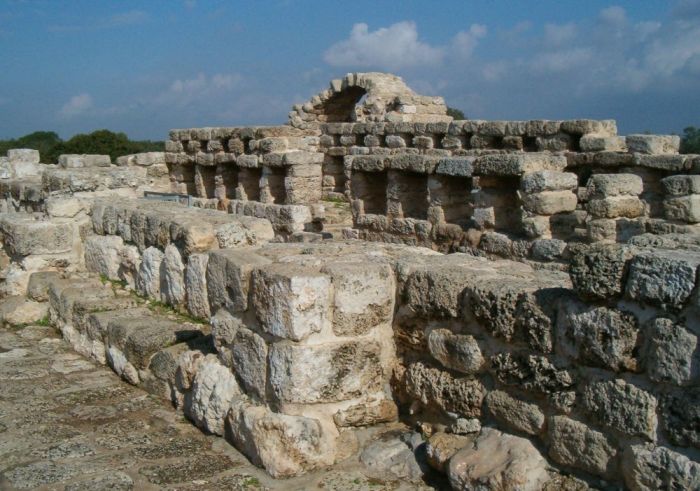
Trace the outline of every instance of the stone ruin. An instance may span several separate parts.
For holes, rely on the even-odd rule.
[[[1,319],[17,326],[48,318],[78,353],[110,367],[125,380],[170,401],[203,431],[221,436],[274,477],[286,478],[350,462],[368,473],[413,482],[438,474],[455,489],[575,489],[622,487],[634,489],[700,489],[700,380],[698,267],[700,254],[700,156],[678,154],[678,136],[642,135],[617,136],[615,121],[452,121],[441,98],[416,95],[397,76],[359,72],[331,82],[329,89],[293,108],[286,126],[172,129],[165,152],[120,157],[114,164],[105,156],[61,156],[58,166],[40,164],[37,152],[15,149],[0,161]],[[188,195],[190,204],[143,199],[144,190]]]

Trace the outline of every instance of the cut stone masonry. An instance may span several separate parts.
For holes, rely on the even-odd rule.
[[[62,156],[59,166],[42,165],[33,151],[13,151],[0,164],[1,217],[0,320],[19,326],[47,319],[79,353],[108,366],[128,382],[168,400],[202,431],[221,436],[274,477],[285,478],[352,462],[366,475],[415,483],[425,480],[458,489],[576,489],[622,487],[629,489],[700,488],[698,269],[700,262],[700,156],[678,154],[678,137],[651,135],[618,136],[614,121],[451,121],[441,98],[418,96],[393,75],[350,74],[290,113],[290,124],[278,127],[173,129],[164,152],[119,157],[115,166],[100,156]],[[324,233],[325,219],[343,199],[351,207],[353,222],[340,237]],[[140,199],[145,189],[191,195],[194,206]]]

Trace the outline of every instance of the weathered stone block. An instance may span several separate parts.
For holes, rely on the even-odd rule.
[[[334,402],[355,398],[381,390],[384,379],[381,363],[381,346],[375,342],[357,341],[317,344],[319,345],[300,345],[287,342],[274,343],[270,348],[269,359],[269,383],[276,398],[281,402],[300,403]]]
[[[603,307],[585,308],[583,306],[569,305],[561,310],[557,324],[558,328],[557,347],[560,354],[566,354],[583,363],[616,371],[623,370],[636,370],[638,363],[636,356],[637,342],[639,331],[635,317],[631,314]]]
[[[434,329],[428,336],[428,345],[431,355],[447,368],[468,374],[474,374],[479,372],[483,366],[485,362],[478,344],[472,335],[462,335],[454,334],[447,329]]]
[[[550,446],[549,455],[554,461],[560,464],[584,470],[593,474],[605,477],[610,477],[614,476],[617,451],[613,445],[605,435],[589,428],[584,424],[564,416],[552,416],[548,422]]]
[[[456,378],[442,370],[428,366],[420,362],[410,364],[404,375],[404,382],[407,395],[412,399],[419,401],[425,407],[431,409],[437,408],[445,412],[455,413],[467,417],[480,417],[481,409],[486,390],[480,381],[468,378]]]
[[[514,430],[533,435],[539,434],[544,429],[545,418],[544,414],[537,405],[523,401],[514,397],[503,391],[496,390],[489,393],[486,397],[486,405],[490,414],[499,422]]]
[[[542,356],[519,353],[514,354],[506,352],[494,355],[491,359],[491,369],[498,381],[506,385],[519,387],[525,390],[530,390],[542,393],[551,393],[571,387],[575,383],[569,371],[557,368],[550,360]]]
[[[654,320],[649,328],[645,365],[649,378],[656,382],[668,382],[678,385],[684,385],[697,379],[700,362],[700,353],[698,353],[698,337],[681,325],[673,322],[672,320],[660,317]]]
[[[155,299],[160,299],[160,295],[163,282],[162,264],[165,256],[163,252],[154,247],[149,247],[144,251],[142,261],[139,267],[138,275],[136,279],[136,287],[137,291],[140,295],[149,297]]]
[[[664,447],[647,444],[640,444],[628,446],[623,455],[622,467],[625,484],[633,491],[652,491],[660,489],[700,489],[700,464],[681,454]]]
[[[621,245],[594,244],[594,245],[579,249],[573,255],[570,268],[570,275],[575,289],[582,298],[596,300],[602,300],[622,296],[629,262],[633,256],[633,251],[629,246]]]
[[[215,313],[221,306],[232,312],[239,312],[247,310],[251,274],[254,268],[269,264],[269,260],[249,250],[242,250],[225,249],[210,252],[207,265],[206,280],[210,311]]]
[[[656,415],[657,403],[656,398],[647,392],[621,379],[616,379],[611,381],[590,383],[583,390],[582,403],[587,412],[602,425],[631,436],[640,436],[651,441],[656,441],[657,420]]]
[[[23,256],[41,254],[59,254],[71,251],[75,238],[73,223],[63,223],[52,221],[47,221],[36,220],[31,217],[26,217],[21,214],[6,214],[0,218],[0,231],[3,235],[4,247],[9,254]]]
[[[395,292],[396,288],[391,268],[386,264],[339,262],[326,265],[322,271],[331,277],[334,292],[332,325],[334,333],[339,336],[364,334],[377,325],[390,322],[393,311]]]
[[[629,275],[626,288],[626,295],[630,298],[641,303],[646,303],[678,309],[686,302],[695,286],[697,275],[697,269],[700,264],[700,254],[682,251],[653,250],[636,255],[630,264]]]
[[[661,406],[660,417],[662,423],[662,427],[670,442],[674,445],[685,447],[691,447],[700,448],[700,387],[693,387],[674,391],[663,398]]]
[[[202,319],[209,319],[211,312],[209,305],[208,292],[206,278],[207,267],[209,258],[209,254],[191,254],[188,259],[187,265],[184,278],[187,303],[187,309],[192,316]]]
[[[664,216],[669,220],[676,220],[688,223],[700,223],[700,193],[691,195],[665,199],[663,202]]]
[[[578,186],[578,179],[575,173],[570,173],[546,170],[526,173],[521,179],[520,184],[520,190],[527,194],[532,194],[547,191],[562,191],[566,190],[570,191],[575,190]]]
[[[220,364],[214,355],[208,355],[199,366],[193,380],[191,392],[186,399],[184,410],[185,414],[198,426],[209,432],[219,435],[224,435],[224,422],[233,401],[241,397],[241,392],[234,376],[230,369]]]
[[[539,491],[549,478],[546,460],[529,440],[511,435],[489,428],[484,428],[474,443],[457,452],[450,460],[448,474],[449,480],[453,489],[516,489],[524,491]]]
[[[315,468],[332,464],[336,455],[334,438],[325,432],[318,420],[299,416],[292,416],[275,413],[264,407],[245,404],[238,404],[232,408],[227,419],[227,427],[231,429],[228,436],[236,447],[257,465],[264,467],[269,474],[276,478],[290,477],[304,473]]]
[[[540,193],[528,194],[522,194],[521,198],[525,209],[537,215],[552,215],[558,213],[574,211],[576,208],[578,200],[576,194],[570,191],[545,191]]]
[[[599,218],[636,218],[645,214],[645,207],[643,202],[639,198],[631,196],[617,196],[600,199],[593,199],[587,202],[586,208],[590,215]]]
[[[677,175],[673,176],[669,176],[660,180],[666,194],[672,196],[683,196],[700,193],[700,175]]]
[[[475,174],[480,175],[507,176],[519,176],[526,173],[544,170],[563,171],[566,166],[566,157],[554,155],[547,153],[532,153],[508,154],[486,155],[476,159],[474,164]]]
[[[587,190],[589,198],[594,199],[603,199],[618,196],[639,196],[643,191],[643,181],[638,175],[632,174],[593,174],[589,179],[587,185]]]
[[[606,136],[595,134],[584,134],[579,141],[579,145],[582,152],[600,152],[604,151],[617,152],[623,152],[627,151],[626,138],[618,136]]]
[[[252,299],[256,314],[261,324],[261,329],[266,333],[283,338],[299,341],[314,333],[321,332],[330,322],[331,284],[330,277],[310,268],[288,263],[277,263],[254,270],[252,277]]]
[[[635,134],[626,136],[626,142],[630,152],[649,154],[655,155],[660,154],[671,154],[678,153],[680,144],[680,137],[676,135],[654,135]]]
[[[261,400],[265,400],[266,385],[267,377],[267,361],[268,349],[267,345],[262,337],[246,328],[239,328],[236,333],[231,347],[232,353],[232,368],[242,382],[247,394],[252,395]]]

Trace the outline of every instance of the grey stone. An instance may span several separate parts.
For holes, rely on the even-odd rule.
[[[489,490],[494,489],[516,489],[524,491],[539,491],[549,478],[546,460],[529,440],[511,435],[489,428],[484,428],[474,443],[457,452],[449,461],[448,478],[453,489]]]
[[[608,478],[614,476],[617,452],[610,440],[603,434],[589,428],[584,424],[564,416],[552,416],[548,422],[549,438],[550,442],[549,455],[556,463],[584,470],[592,474]]]
[[[700,464],[681,454],[667,448],[650,444],[639,444],[628,446],[623,455],[622,467],[625,483],[632,491],[652,491],[660,489],[700,489]]]
[[[514,397],[503,391],[497,390],[489,392],[486,398],[486,404],[490,414],[498,421],[511,429],[532,435],[537,435],[544,429],[545,417],[543,413],[537,405],[523,401]]]
[[[626,295],[630,298],[639,302],[675,309],[679,309],[689,297],[695,286],[697,274],[697,268],[700,263],[700,255],[696,253],[673,251],[656,250],[637,254],[631,262],[626,289]]]
[[[431,355],[447,368],[468,374],[474,374],[479,372],[483,366],[485,362],[478,344],[472,335],[462,335],[454,334],[450,331],[446,329],[437,329],[430,332],[428,339],[428,345]]]
[[[698,341],[697,336],[689,331],[683,326],[665,318],[657,318],[650,324],[646,352],[646,358],[645,363],[647,372],[650,379],[656,382],[668,382],[678,385],[685,385],[697,379],[700,362],[698,350]]]
[[[647,392],[621,379],[605,382],[596,382],[587,385],[583,392],[582,402],[586,410],[601,424],[625,434],[632,436],[640,436],[652,441],[656,440],[657,419],[656,415],[657,403],[656,398]]]

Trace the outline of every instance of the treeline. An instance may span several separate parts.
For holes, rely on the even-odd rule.
[[[60,154],[97,154],[110,155],[113,162],[117,157],[135,153],[164,150],[164,142],[147,140],[139,141],[132,141],[123,133],[117,133],[104,129],[87,134],[77,134],[68,140],[64,141],[54,132],[48,131],[38,131],[16,139],[0,140],[0,155],[5,155],[8,149],[17,148],[27,148],[39,150],[42,163],[56,163]]]
[[[692,154],[700,154],[700,128],[692,127],[692,126],[684,129],[684,133],[681,139],[681,147],[680,149],[681,153]]]

